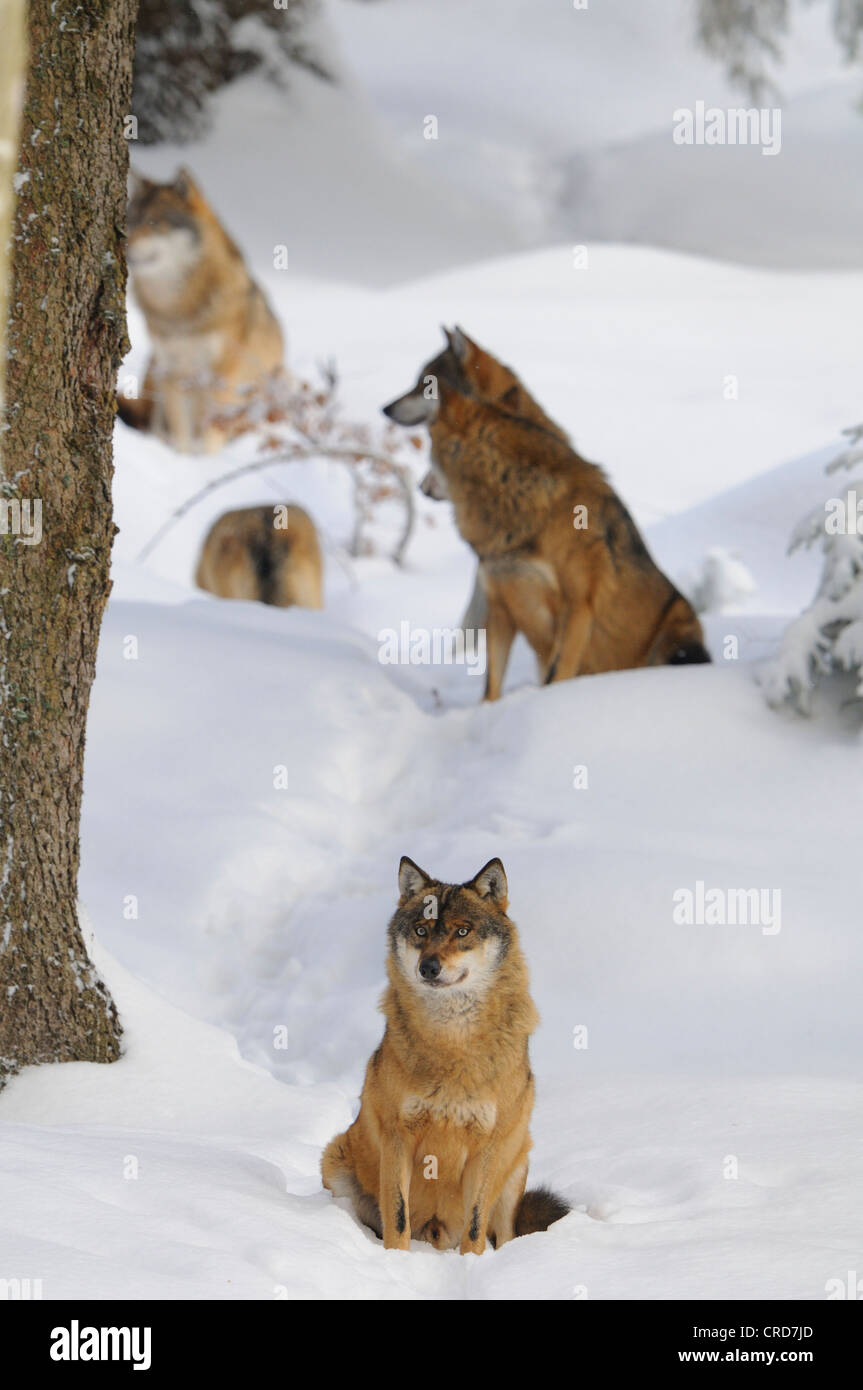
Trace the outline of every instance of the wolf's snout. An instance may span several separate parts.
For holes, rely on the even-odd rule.
[[[430,956],[425,958],[420,962],[419,969],[420,976],[425,980],[430,981],[436,980],[440,976],[442,967],[439,957],[435,956]]]
[[[427,398],[421,390],[414,389],[381,408],[387,418],[402,426],[410,427],[431,423],[436,414],[436,403],[434,399]]]
[[[448,495],[445,487],[439,478],[431,468],[420,481],[419,485],[421,493],[433,500],[446,500]]]
[[[382,407],[382,412],[388,419],[402,426],[412,426],[423,422],[426,415],[426,408],[421,397],[417,399],[411,392],[392,401],[387,405]]]

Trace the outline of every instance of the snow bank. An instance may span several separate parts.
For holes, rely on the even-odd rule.
[[[561,250],[424,280],[396,295],[295,282],[277,300],[301,362],[337,350],[350,412],[369,421],[435,348],[438,318],[458,320],[512,363],[588,452],[606,463],[672,573],[693,569],[714,546],[737,552],[758,585],[739,612],[708,615],[714,667],[618,673],[537,689],[528,652],[518,652],[505,700],[488,708],[464,668],[384,667],[377,658],[381,626],[452,623],[471,585],[472,565],[445,508],[425,503],[404,571],[376,558],[345,567],[337,552],[349,518],[342,474],[321,464],[272,471],[226,490],[180,523],[143,567],[134,556],[167,514],[215,470],[248,456],[242,440],[223,459],[186,460],[117,426],[115,587],[103,630],[87,745],[81,890],[98,932],[96,958],[123,1012],[128,1051],[117,1066],[39,1068],[12,1081],[0,1108],[0,1170],[7,1199],[0,1219],[1,1277],[42,1278],[45,1296],[435,1298],[824,1297],[826,1282],[859,1267],[861,1174],[858,847],[859,733],[837,714],[808,723],[769,712],[753,680],[753,661],[776,644],[789,612],[812,591],[807,559],[785,557],[790,524],[822,497],[829,438],[860,411],[848,335],[861,278],[766,275],[622,248],[591,248],[590,272],[574,273]],[[379,1037],[385,930],[402,852],[439,875],[465,879],[494,853],[504,860],[542,1022],[532,1048],[538,1087],[532,1178],[552,1182],[575,1208],[556,1228],[477,1259],[422,1249],[388,1253],[318,1186],[319,1150],[352,1116],[365,1061]],[[197,545],[217,510],[288,494],[309,505],[327,538],[327,608],[322,614],[211,600],[189,586]],[[677,894],[701,890],[779,892],[773,927],[676,920]],[[722,399],[723,367],[740,372],[740,400]],[[789,330],[805,305],[806,338]]]

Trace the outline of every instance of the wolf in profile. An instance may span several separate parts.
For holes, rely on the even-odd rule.
[[[388,417],[402,424],[427,423],[432,439],[432,469],[441,494],[451,499],[459,531],[479,557],[479,580],[485,602],[488,656],[486,699],[498,699],[514,635],[521,631],[535,651],[546,683],[579,675],[653,665],[709,662],[700,623],[691,605],[654,562],[632,518],[600,468],[577,455],[562,430],[547,418],[513,374],[458,331],[449,335],[446,350],[423,367],[413,389],[384,408]],[[483,394],[490,382],[507,388],[495,401]]]

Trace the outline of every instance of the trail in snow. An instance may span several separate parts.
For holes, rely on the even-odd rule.
[[[719,659],[732,634],[739,657],[705,668],[616,673],[539,689],[528,651],[518,650],[504,701],[481,708],[479,682],[460,668],[386,667],[377,660],[381,627],[450,625],[459,616],[474,569],[445,509],[425,502],[405,569],[372,558],[344,567],[333,550],[350,525],[344,475],[323,465],[284,469],[234,487],[178,524],[144,569],[132,559],[154,528],[224,460],[186,460],[117,427],[115,588],[105,621],[88,735],[81,886],[99,941],[95,954],[124,1015],[128,1051],[118,1066],[35,1069],[4,1092],[0,1152],[6,1202],[0,1224],[5,1273],[45,1278],[45,1296],[490,1298],[495,1297],[824,1297],[826,1282],[860,1266],[860,941],[856,887],[859,727],[832,695],[809,723],[769,712],[753,680],[754,662],[774,647],[788,615],[811,595],[818,559],[785,557],[789,523],[822,497],[833,432],[858,413],[849,338],[861,277],[765,276],[642,252],[597,248],[588,279],[575,280],[561,251],[423,281],[394,296],[294,285],[279,305],[308,361],[327,343],[339,342],[348,411],[370,420],[435,347],[438,317],[458,319],[512,363],[586,450],[607,464],[670,574],[690,572],[711,546],[736,547],[758,586],[739,611],[708,616],[708,641]],[[463,880],[495,853],[503,857],[542,1022],[531,1048],[538,1086],[531,1179],[552,1181],[576,1208],[558,1227],[478,1260],[421,1249],[388,1253],[318,1186],[320,1148],[352,1118],[365,1061],[380,1037],[385,926],[394,904],[397,861],[404,852],[435,873]],[[327,537],[327,609],[321,614],[215,602],[189,587],[197,547],[216,510],[286,495],[307,504]],[[673,895],[697,885],[781,892],[781,930],[675,922]],[[722,402],[720,368],[739,368],[741,400]],[[807,340],[788,334],[797,306],[810,305]]]

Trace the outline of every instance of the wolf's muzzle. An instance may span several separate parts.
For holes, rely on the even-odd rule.
[[[419,967],[419,973],[422,978],[427,981],[434,981],[441,975],[442,966],[439,957],[435,956],[428,956],[421,961]]]

